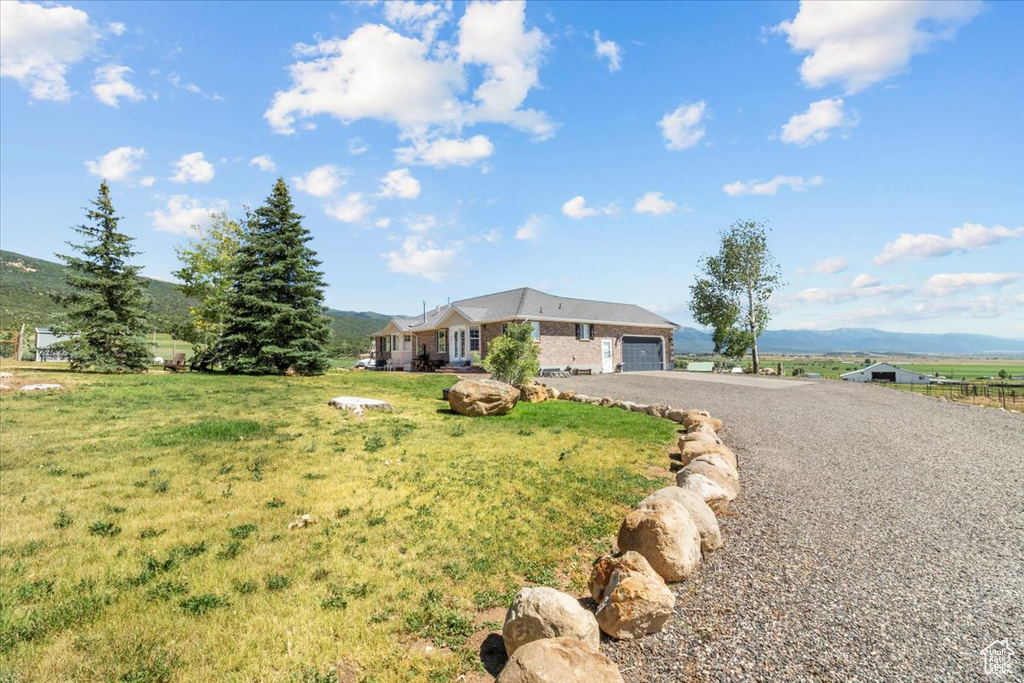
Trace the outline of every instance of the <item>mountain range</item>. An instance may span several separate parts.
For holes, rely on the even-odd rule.
[[[766,353],[807,354],[867,354],[1024,355],[1024,340],[965,333],[939,334],[896,333],[870,328],[843,328],[829,331],[797,330],[766,330],[759,340],[759,350]],[[0,330],[17,329],[23,322],[29,329],[53,324],[61,312],[49,294],[66,290],[64,265],[0,249]],[[359,312],[328,309],[336,350],[353,355],[369,348],[371,335],[381,329],[392,316],[369,311]],[[187,320],[190,301],[169,282],[147,278],[153,329],[165,332]],[[675,352],[681,354],[710,353],[713,349],[710,333],[684,326],[675,332]]]
[[[1024,356],[1024,340],[968,333],[928,334],[891,332],[872,328],[840,328],[832,330],[766,330],[758,340],[758,349],[763,353],[822,355],[834,354],[873,355],[917,354],[940,355],[1003,355]],[[711,353],[713,346],[710,333],[684,326],[675,332],[674,345],[676,354]]]

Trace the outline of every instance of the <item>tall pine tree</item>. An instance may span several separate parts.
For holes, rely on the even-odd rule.
[[[102,372],[124,372],[144,370],[150,361],[151,351],[145,336],[149,328],[146,310],[145,282],[139,276],[140,266],[129,265],[128,261],[139,253],[132,249],[132,238],[118,231],[119,217],[115,215],[105,180],[100,186],[98,196],[86,214],[89,223],[72,228],[86,239],[83,244],[67,243],[82,256],[56,255],[66,263],[66,280],[71,292],[53,296],[65,309],[65,317],[55,330],[59,334],[78,335],[60,345],[68,352],[72,371],[91,369]]]
[[[292,371],[302,374],[321,374],[329,365],[327,347],[330,334],[323,306],[323,275],[317,268],[320,264],[315,252],[306,245],[313,238],[301,224],[302,217],[295,212],[284,178],[278,180],[265,204],[248,215],[241,246],[235,259],[234,283],[229,294],[225,328],[216,356],[227,372],[239,374],[277,374]]]

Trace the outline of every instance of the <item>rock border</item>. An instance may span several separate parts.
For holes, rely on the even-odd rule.
[[[592,397],[571,391],[562,392],[542,383],[532,382],[520,389],[523,401],[561,400],[631,411],[670,420],[680,425],[677,452],[669,452],[676,471],[676,485],[657,490],[640,502],[624,519],[619,531],[616,553],[596,559],[588,587],[597,603],[595,614],[600,630],[610,637],[618,639],[634,639],[662,630],[671,617],[676,599],[666,584],[682,581],[697,570],[705,555],[723,545],[717,518],[740,493],[738,461],[718,434],[725,425],[702,409],[681,409],[662,404],[643,404],[606,397]],[[535,641],[552,638],[541,634],[558,631],[550,625],[535,624]],[[515,601],[507,613],[503,630],[518,618]],[[613,676],[601,680],[622,680]]]

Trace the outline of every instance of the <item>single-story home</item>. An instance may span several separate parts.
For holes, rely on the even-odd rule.
[[[864,382],[884,382],[902,384],[929,384],[931,381],[928,375],[916,372],[909,371],[887,363],[876,363],[862,369],[849,372],[840,375],[840,379],[845,381]]]
[[[469,365],[475,357],[485,358],[489,343],[503,333],[509,322],[528,322],[532,325],[534,341],[540,345],[540,368],[589,370],[593,373],[671,369],[673,356],[673,334],[678,325],[637,305],[596,301],[555,296],[528,287],[508,291],[460,300],[426,311],[422,316],[394,318],[375,336],[375,356],[390,361],[394,367],[411,368],[413,359],[418,356],[441,357],[451,365]]]

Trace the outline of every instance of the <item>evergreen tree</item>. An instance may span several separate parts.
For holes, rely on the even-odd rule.
[[[302,374],[321,374],[329,365],[327,350],[330,333],[324,311],[323,274],[315,268],[320,265],[315,252],[306,245],[313,238],[301,224],[302,217],[295,212],[284,179],[279,179],[265,204],[248,215],[242,241],[234,262],[234,281],[228,297],[224,332],[215,355],[227,372],[239,374],[277,374],[292,371]]]
[[[145,369],[151,357],[149,344],[146,340],[148,325],[146,309],[145,282],[139,276],[140,267],[129,265],[128,260],[139,253],[132,249],[132,238],[118,231],[119,217],[115,215],[105,180],[100,186],[98,197],[85,215],[90,224],[83,224],[72,228],[86,239],[83,244],[67,243],[82,256],[56,255],[66,263],[66,281],[72,291],[53,296],[66,310],[64,319],[54,330],[59,334],[78,336],[59,345],[69,354],[71,370],[93,369],[100,372],[125,372]]]

